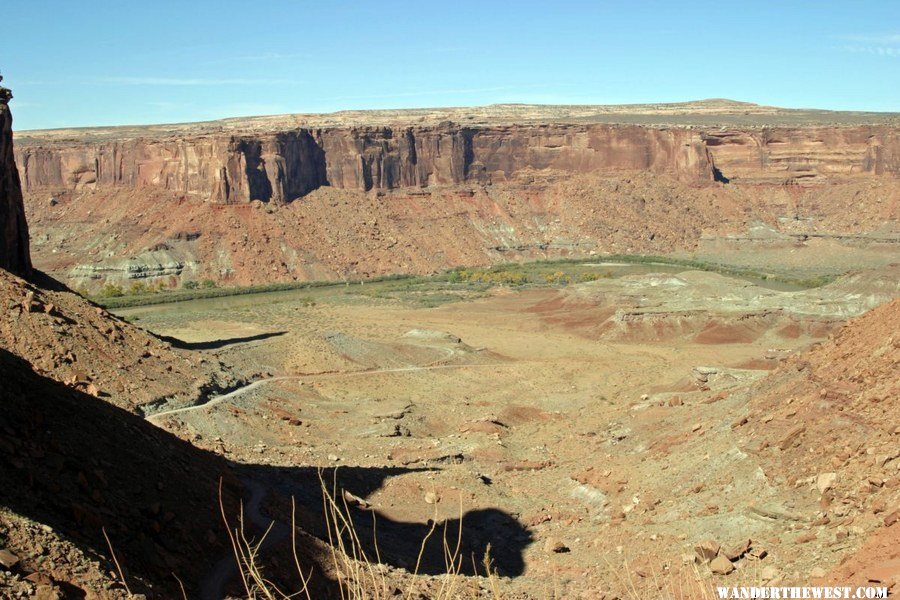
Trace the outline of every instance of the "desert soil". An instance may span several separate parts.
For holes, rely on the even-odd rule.
[[[861,372],[850,389],[827,372],[831,363],[849,353],[831,348],[808,378],[794,356],[838,332],[842,322],[898,295],[896,268],[848,276],[822,288],[785,292],[710,273],[643,273],[566,287],[516,291],[500,287],[481,297],[424,309],[413,294],[380,295],[352,287],[311,298],[306,291],[121,310],[119,315],[157,333],[185,340],[216,360],[259,372],[263,381],[193,409],[174,404],[148,420],[198,446],[243,464],[283,468],[286,474],[251,482],[245,500],[253,505],[251,518],[286,523],[291,497],[298,499],[300,526],[323,538],[321,495],[310,488],[310,480],[286,475],[294,468],[336,468],[345,475],[340,484],[358,504],[352,510],[365,537],[375,514],[381,559],[396,569],[413,569],[416,553],[433,520],[463,527],[463,550],[480,562],[489,542],[494,563],[509,597],[627,597],[631,592],[672,594],[675,584],[698,596],[711,584],[804,583],[831,575],[862,580],[875,563],[862,552],[861,566],[838,566],[865,543],[871,532],[896,540],[896,527],[884,527],[898,507],[896,404],[897,359],[896,302],[876,320],[880,329],[857,335],[884,344],[877,372]],[[868,381],[879,382],[877,397],[857,401],[870,409],[823,421],[819,416]],[[713,573],[695,549],[704,544],[733,559],[729,575]],[[209,572],[204,593],[215,594],[228,587],[226,576]],[[441,573],[440,556],[428,551],[421,572]],[[835,464],[818,456],[820,439],[826,439]]]

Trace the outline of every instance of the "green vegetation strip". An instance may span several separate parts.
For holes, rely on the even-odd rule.
[[[283,291],[303,290],[385,282],[397,282],[384,291],[400,292],[413,290],[425,284],[448,284],[453,287],[485,289],[495,285],[515,286],[555,286],[614,277],[612,272],[585,271],[570,272],[572,267],[583,267],[590,263],[603,262],[615,262],[639,265],[657,265],[713,272],[725,275],[784,283],[802,288],[818,287],[834,280],[834,275],[800,278],[709,262],[663,256],[614,254],[585,257],[543,260],[517,263],[505,263],[483,268],[459,267],[435,274],[422,276],[399,274],[352,280],[334,281],[290,282],[247,286],[217,287],[213,282],[205,281],[201,284],[186,281],[179,290],[160,289],[154,292],[143,286],[134,286],[127,292],[116,286],[106,284],[97,295],[89,298],[104,307],[111,309],[180,302],[184,301]]]

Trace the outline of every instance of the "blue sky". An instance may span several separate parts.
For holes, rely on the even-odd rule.
[[[4,0],[0,25],[0,68],[15,95],[12,105],[17,129],[190,121],[236,116],[349,109],[479,105],[504,102],[559,103],[625,103],[722,97],[790,107],[900,111],[900,0],[740,2],[695,0],[690,2],[529,0],[507,1],[293,0],[218,1]]]

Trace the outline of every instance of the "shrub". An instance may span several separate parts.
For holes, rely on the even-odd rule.
[[[140,281],[136,281],[131,284],[128,291],[129,295],[143,295],[149,293],[150,289],[144,282]]]
[[[210,279],[204,279],[200,285],[200,286],[205,289],[209,289],[216,288],[217,286],[216,282]]]
[[[110,283],[106,283],[99,291],[98,295],[103,298],[112,298],[124,296],[124,293],[121,287]]]
[[[567,274],[561,271],[556,271],[556,272],[545,275],[545,281],[549,284],[567,284],[572,283],[572,278]]]
[[[196,281],[192,280],[187,280],[182,283],[182,288],[189,290],[193,290],[198,288],[200,286],[199,285]]]

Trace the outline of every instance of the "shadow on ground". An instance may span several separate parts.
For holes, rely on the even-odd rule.
[[[459,518],[437,523],[431,536],[432,522],[405,522],[390,519],[377,511],[354,506],[350,501],[345,512],[353,521],[355,530],[363,550],[370,558],[380,555],[382,562],[412,571],[422,550],[418,573],[432,575],[444,574],[447,569],[444,551],[445,540],[453,547],[460,538],[461,573],[468,575],[487,575],[482,565],[489,545],[491,562],[500,575],[514,577],[522,574],[525,568],[522,552],[532,541],[532,536],[514,517],[499,509],[485,509],[465,512]],[[298,508],[298,526],[320,539],[328,539],[322,518],[323,494],[318,469],[288,469],[273,475],[269,489],[276,493],[271,501],[273,512],[286,514],[291,497],[296,500]],[[385,478],[411,472],[437,469],[342,467],[321,470],[322,479],[332,496],[343,505],[342,492],[346,491],[363,500],[380,488]],[[410,500],[420,502],[420,497]]]
[[[21,515],[47,525],[82,548],[90,556],[110,556],[102,531],[107,531],[133,591],[155,598],[181,597],[174,574],[184,581],[190,598],[200,596],[200,583],[232,554],[219,510],[219,481],[225,514],[238,515],[240,504],[257,503],[284,526],[284,500],[295,495],[301,510],[300,524],[314,535],[325,537],[318,470],[311,467],[288,468],[233,463],[216,454],[198,448],[121,409],[35,373],[28,363],[0,348],[0,504]],[[532,540],[527,530],[510,515],[498,509],[469,512],[447,524],[449,540],[462,528],[463,552],[478,564],[489,544],[497,567],[503,575],[515,576],[524,572],[523,551]],[[377,515],[378,544],[384,562],[404,569],[414,566],[430,524],[397,522]],[[380,488],[386,479],[411,471],[405,468],[342,467],[336,474],[338,485],[363,498]],[[441,536],[436,536],[426,547],[420,572],[442,573],[444,564]],[[371,512],[350,508],[368,554],[374,556]],[[313,598],[340,597],[334,582],[321,575],[314,579]],[[320,572],[321,557],[311,547],[301,550],[301,561]],[[272,567],[267,571],[289,589],[296,584],[288,570]],[[22,574],[37,568],[26,559],[19,567]],[[328,482],[336,475],[328,470],[322,475]],[[280,543],[289,544],[290,534]]]
[[[268,339],[285,335],[288,331],[281,331],[277,332],[270,332],[247,336],[219,339],[200,342],[187,342],[175,337],[162,335],[156,335],[161,340],[167,342],[176,348],[187,350],[214,350],[233,345]]]

